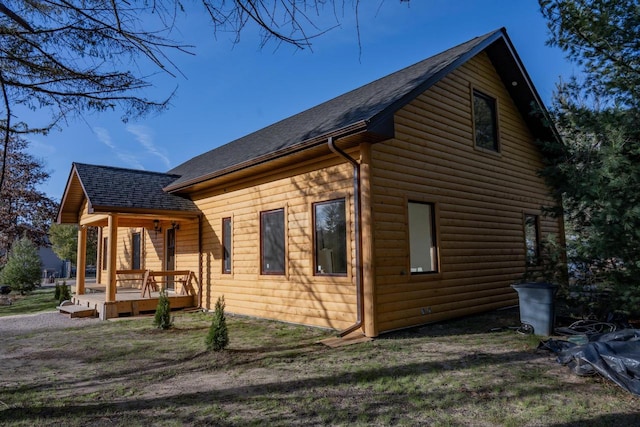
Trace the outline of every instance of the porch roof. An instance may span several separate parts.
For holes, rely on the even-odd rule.
[[[171,216],[197,216],[199,211],[195,204],[189,199],[163,191],[164,187],[176,180],[177,176],[171,174],[128,169],[79,163],[73,163],[58,212],[57,223],[78,223],[85,199],[87,203],[87,214],[102,213],[149,214]]]

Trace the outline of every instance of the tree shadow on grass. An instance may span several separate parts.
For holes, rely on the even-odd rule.
[[[251,410],[245,415],[235,413],[235,421],[223,417],[225,412],[231,412],[233,408],[252,408],[260,413],[260,423],[271,425],[299,424],[304,422],[321,423],[333,413],[335,423],[350,423],[368,417],[370,421],[406,419],[398,410],[421,411],[420,401],[428,397],[430,402],[437,402],[431,410],[456,410],[472,401],[480,402],[497,398],[495,390],[507,390],[511,399],[550,393],[584,393],[587,386],[583,384],[551,385],[538,382],[518,385],[511,384],[509,378],[494,378],[491,385],[467,388],[462,385],[454,389],[447,387],[409,387],[412,379],[428,373],[445,375],[447,371],[465,372],[494,367],[511,362],[526,363],[540,356],[527,352],[512,352],[505,354],[471,354],[460,355],[454,352],[444,354],[436,360],[402,364],[385,367],[362,367],[358,365],[336,366],[335,372],[315,374],[311,366],[309,372],[294,374],[304,378],[291,378],[292,372],[283,371],[283,377],[262,382],[259,378],[238,378],[234,386],[214,385],[209,389],[186,392],[179,390],[160,396],[104,399],[94,401],[78,396],[82,403],[58,405],[53,396],[50,402],[23,403],[18,407],[0,407],[0,423],[16,421],[38,423],[46,416],[47,423],[55,424],[69,421],[101,424],[100,420],[119,420],[112,424],[121,425],[122,420],[135,419],[137,423],[165,423],[168,412],[173,422],[192,424],[199,418],[221,417],[216,424],[221,425],[243,424],[251,421]],[[230,408],[217,415],[205,415],[211,405]],[[178,364],[172,367],[178,372],[187,373],[199,372]],[[114,377],[112,385],[106,382],[100,384],[105,389],[119,384],[119,379]],[[59,390],[53,379],[50,384],[39,384],[53,390]],[[384,386],[392,383],[408,384],[401,388]],[[633,415],[621,414],[622,419],[636,421]],[[606,419],[615,421],[615,414]],[[78,384],[88,379],[78,378]],[[66,385],[73,387],[73,381]]]

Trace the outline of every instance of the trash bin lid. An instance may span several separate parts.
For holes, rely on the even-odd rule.
[[[515,289],[527,288],[542,289],[554,289],[558,287],[558,285],[553,283],[545,282],[524,282],[526,283],[522,283],[512,284],[511,287]]]

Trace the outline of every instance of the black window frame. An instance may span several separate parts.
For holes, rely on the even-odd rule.
[[[498,153],[500,152],[500,145],[498,127],[498,107],[496,98],[473,88],[472,94],[473,96],[472,102],[473,112],[473,120],[474,144],[476,148]],[[479,136],[484,135],[480,133],[487,125],[480,122],[484,116],[478,107],[483,105],[488,107],[491,131],[491,139],[486,139],[486,141],[479,140]],[[482,105],[478,103],[482,101]]]

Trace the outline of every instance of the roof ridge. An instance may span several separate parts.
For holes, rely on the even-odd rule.
[[[73,166],[79,165],[80,166],[86,166],[96,168],[116,170],[125,171],[136,173],[152,174],[165,176],[176,177],[180,177],[179,174],[157,171],[151,171],[143,169],[138,169],[121,167],[117,166],[101,165],[85,163],[81,162],[72,162]]]
[[[371,130],[375,129],[382,136],[388,133],[391,128],[390,119],[391,113],[399,108],[419,91],[424,91],[450,71],[500,38],[506,38],[506,31],[502,28],[471,39],[334,97],[293,115],[231,141],[227,142],[196,156],[171,169],[168,173],[180,175],[173,183],[165,187],[165,191],[173,192],[215,176],[216,172],[230,171],[234,168],[267,158],[271,158],[278,153],[285,153],[338,130],[352,127],[355,123],[361,123]]]

